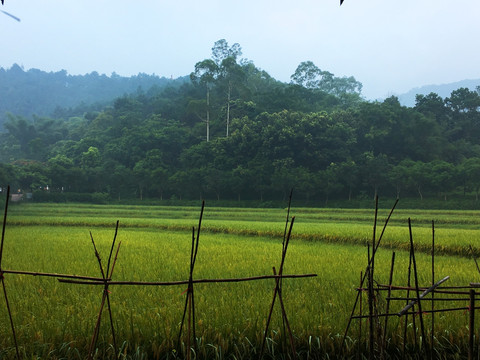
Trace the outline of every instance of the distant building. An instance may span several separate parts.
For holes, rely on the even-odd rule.
[[[22,200],[24,195],[25,194],[11,194],[11,201],[14,202],[18,202]]]

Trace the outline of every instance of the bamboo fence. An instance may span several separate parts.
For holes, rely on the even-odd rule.
[[[431,275],[431,285],[423,288],[419,285],[411,223],[411,218],[408,219],[410,251],[407,281],[407,286],[397,286],[392,284],[395,264],[395,252],[392,253],[389,280],[389,284],[380,284],[374,280],[374,272],[375,256],[390,218],[399,200],[397,200],[385,222],[382,233],[378,239],[375,238],[375,229],[373,234],[372,245],[373,250],[370,255],[370,243],[368,247],[368,260],[365,272],[360,274],[360,282],[350,317],[343,337],[340,354],[344,354],[346,340],[353,320],[358,320],[358,338],[357,342],[359,349],[363,341],[362,323],[365,319],[369,323],[368,344],[368,359],[384,359],[389,357],[388,350],[386,345],[388,321],[390,317],[404,318],[403,329],[403,342],[402,359],[406,358],[408,320],[410,316],[413,325],[414,337],[414,348],[419,347],[420,352],[416,354],[419,358],[434,359],[436,355],[435,348],[435,314],[460,311],[469,313],[469,336],[468,359],[474,359],[476,355],[480,357],[479,346],[475,344],[475,310],[480,309],[475,304],[480,294],[474,290],[480,287],[480,283],[471,283],[467,286],[440,286],[448,280],[449,276],[437,281],[435,279],[435,224],[432,220]],[[431,315],[430,339],[427,338],[424,317],[427,313]],[[438,308],[436,304],[442,303],[446,304],[454,302],[466,302],[467,306],[447,307]],[[392,302],[404,302],[404,306],[396,312],[391,312]],[[364,315],[363,306],[363,296],[367,293],[368,313]],[[386,292],[384,309],[380,309],[380,297]],[[480,273],[480,269],[472,247],[470,247],[478,272]],[[393,296],[393,292],[407,292],[404,296]],[[420,324],[420,335],[417,334],[417,318]],[[414,285],[410,284],[413,271]],[[435,294],[440,294],[444,297],[436,297]],[[383,326],[379,319],[384,318]],[[376,221],[377,211],[375,211],[375,225]],[[367,279],[367,287],[363,286]],[[378,198],[375,206],[378,207]],[[428,311],[426,305],[431,307]]]
[[[434,333],[435,314],[456,311],[469,311],[469,359],[473,359],[477,352],[475,348],[475,320],[476,300],[480,294],[476,291],[480,284],[472,283],[467,286],[440,286],[448,280],[448,276],[438,281],[435,280],[435,226],[432,220],[431,284],[425,288],[419,285],[411,223],[408,218],[410,250],[407,286],[392,285],[395,265],[395,252],[392,253],[389,280],[388,284],[381,284],[375,281],[375,257],[390,219],[398,203],[398,199],[391,210],[377,239],[377,231],[378,197],[376,199],[372,243],[368,245],[367,267],[360,275],[360,281],[353,306],[341,345],[340,356],[344,354],[346,339],[350,331],[353,320],[358,320],[358,344],[357,359],[360,355],[360,346],[363,342],[362,322],[368,320],[368,354],[370,359],[383,359],[387,357],[388,320],[392,317],[404,318],[403,333],[403,357],[406,357],[406,345],[408,322],[409,316],[413,324],[415,347],[420,343],[420,353],[422,357],[433,359],[435,355]],[[263,275],[248,277],[212,279],[194,279],[194,273],[198,250],[205,204],[202,204],[197,228],[192,227],[192,234],[190,254],[190,263],[187,280],[150,282],[138,281],[116,281],[112,279],[121,244],[116,244],[119,222],[116,223],[115,231],[106,266],[102,263],[102,259],[97,249],[93,235],[89,234],[98,265],[99,277],[3,269],[2,262],[10,190],[8,186],[4,213],[0,249],[0,277],[14,345],[17,359],[21,358],[10,304],[4,274],[20,275],[55,278],[62,283],[91,286],[103,286],[102,296],[88,351],[88,358],[92,360],[95,355],[102,316],[106,304],[115,358],[119,358],[117,341],[111,307],[109,286],[173,286],[188,285],[185,295],[185,303],[177,340],[176,349],[177,354],[181,353],[182,335],[186,346],[184,357],[189,360],[196,351],[197,341],[195,325],[195,299],[194,284],[233,283],[273,279],[276,283],[266,322],[259,358],[263,358],[272,314],[277,298],[280,305],[284,330],[283,334],[288,334],[292,359],[297,357],[293,335],[286,311],[282,294],[282,279],[297,279],[314,277],[318,274],[284,274],[283,269],[295,219],[290,216],[291,192],[285,226],[280,264],[279,268],[273,267],[273,275]],[[430,340],[427,339],[423,315],[431,314]],[[447,304],[453,302],[467,302],[466,306],[440,308],[437,304]],[[366,293],[368,308],[368,313],[364,315],[363,300]],[[392,303],[404,304],[398,311],[392,311]],[[381,310],[379,298],[385,294],[385,306]],[[420,335],[417,334],[416,318],[420,323]],[[475,265],[480,274],[480,268],[474,256]],[[414,285],[411,284],[412,272]]]
[[[116,240],[118,232],[119,222],[116,223],[115,233],[110,250],[106,267],[102,264],[102,259],[97,249],[94,238],[90,231],[90,237],[96,259],[98,263],[100,277],[93,277],[77,275],[2,269],[2,260],[10,192],[10,187],[8,187],[3,221],[0,251],[0,279],[2,284],[6,307],[10,322],[11,331],[17,359],[21,358],[11,309],[7,293],[4,274],[21,275],[56,278],[59,282],[80,285],[103,286],[102,296],[97,317],[92,335],[88,352],[88,358],[93,359],[96,351],[101,321],[105,305],[107,305],[109,320],[115,358],[119,358],[117,341],[111,307],[109,286],[173,286],[188,285],[186,292],[185,304],[179,331],[176,351],[180,355],[182,335],[186,321],[186,334],[184,334],[186,345],[185,358],[189,360],[196,350],[195,309],[194,284],[205,283],[233,283],[273,279],[275,283],[275,289],[268,316],[260,354],[261,359],[264,354],[264,349],[267,338],[268,329],[277,297],[281,306],[282,318],[287,327],[292,354],[292,359],[297,357],[292,331],[288,321],[282,296],[282,279],[296,279],[316,277],[318,274],[283,274],[283,268],[295,218],[289,218],[291,199],[291,193],[289,203],[285,228],[289,227],[287,233],[286,229],[283,237],[281,261],[278,273],[273,266],[273,275],[264,275],[248,277],[212,279],[194,279],[194,271],[198,250],[205,203],[202,203],[197,229],[192,228],[192,242],[190,256],[190,263],[188,280],[148,282],[136,281],[113,281],[112,277],[119,253],[121,242],[119,242],[115,250]]]

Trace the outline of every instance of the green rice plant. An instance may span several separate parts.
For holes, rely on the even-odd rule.
[[[371,239],[372,221],[342,220],[340,211],[336,221],[302,219],[298,214],[285,265],[284,274],[317,273],[317,278],[284,280],[282,293],[298,352],[311,358],[335,355],[339,350],[358,285],[360,271],[365,269],[367,258],[366,242]],[[109,252],[116,218],[122,213],[122,207],[95,206],[78,208],[28,205],[29,216],[22,212],[23,206],[13,207],[12,221],[18,224],[7,228],[3,268],[44,272],[78,274],[98,277],[99,273],[89,236],[90,229],[104,262]],[[19,341],[25,357],[76,358],[86,356],[104,287],[60,283],[52,278],[5,274]],[[272,267],[280,263],[285,213],[279,210],[251,211],[242,208],[237,217],[235,209],[216,209],[214,220],[207,209],[194,278],[233,278],[272,274]],[[261,343],[275,282],[270,280],[233,284],[195,284],[195,295],[198,356],[202,358],[248,358],[257,351]],[[141,218],[142,207],[126,207],[125,212],[132,216],[122,218],[117,240],[122,242],[113,280],[134,281],[170,281],[187,280],[192,228],[197,222],[192,208],[171,209],[180,219],[156,217],[161,212],[169,213],[167,208],[146,207],[147,217]],[[110,285],[114,322],[123,357],[130,358],[175,358],[174,350],[184,303],[186,286],[118,286]],[[444,254],[436,258],[438,278],[450,275],[449,285],[465,285],[480,278],[471,259],[450,255],[475,240],[476,232],[473,228],[461,229],[440,225],[436,233],[438,250]],[[408,228],[396,224],[388,226],[376,260],[376,281],[387,284],[392,249],[398,249],[394,284],[405,285],[408,265],[408,249]],[[435,332],[439,347],[466,350],[468,314],[460,313],[437,315]],[[414,241],[424,253],[417,253],[420,284],[430,284],[430,258],[427,253],[431,235],[429,226],[414,226]],[[280,311],[277,306],[270,326],[268,356],[288,356],[288,350],[281,350],[285,336]],[[113,356],[108,318],[103,316],[97,353],[98,358]],[[11,337],[3,304],[0,299],[0,348],[4,349],[6,358],[12,356]],[[389,345],[393,350],[402,344],[400,319],[391,319],[389,329]],[[371,211],[353,211],[366,219]],[[350,335],[353,345],[357,335],[353,329]],[[392,308],[398,310],[405,304],[393,303]],[[247,217],[256,217],[258,221],[247,221]],[[50,212],[57,217],[41,216]],[[272,221],[274,214],[281,220]]]

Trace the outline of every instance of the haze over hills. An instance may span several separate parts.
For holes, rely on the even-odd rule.
[[[6,118],[6,112],[30,118],[34,115],[41,116],[68,116],[68,112],[75,113],[75,108],[80,106],[84,109],[101,110],[116,98],[126,94],[131,94],[140,91],[148,92],[154,86],[159,89],[168,86],[178,86],[189,80],[188,75],[174,79],[140,73],[134,76],[128,77],[120,76],[114,73],[109,76],[95,72],[83,75],[70,75],[64,70],[57,72],[46,72],[36,69],[25,70],[15,63],[10,69],[0,68],[0,130]],[[444,98],[449,97],[452,91],[463,87],[474,91],[480,84],[480,79],[469,79],[446,84],[420,86],[400,95],[396,95],[403,106],[414,107],[416,94],[428,95],[433,92]],[[365,99],[369,101],[373,99]]]
[[[171,85],[184,83],[185,79],[169,79],[155,75],[140,74],[129,77],[120,76],[114,73],[109,76],[95,72],[83,75],[70,75],[64,70],[56,72],[46,72],[36,69],[25,70],[15,63],[10,69],[0,68],[0,129],[6,118],[6,112],[29,118],[33,115],[42,116],[59,116],[58,112],[63,113],[80,106],[97,110],[101,110],[116,98],[126,94],[130,94],[140,91],[147,91],[153,87],[161,88]],[[57,110],[57,114],[53,113]]]
[[[427,95],[433,92],[443,98],[449,97],[452,91],[456,90],[460,88],[467,88],[472,91],[476,90],[480,85],[480,79],[468,79],[451,83],[436,85],[426,85],[418,87],[412,89],[406,93],[397,96],[401,104],[405,106],[411,107],[415,106],[415,98],[417,94]]]

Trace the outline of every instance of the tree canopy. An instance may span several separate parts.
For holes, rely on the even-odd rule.
[[[361,98],[361,84],[352,77],[338,77],[308,61],[300,63],[289,83],[277,81],[250,61],[243,59],[241,46],[222,39],[213,44],[211,58],[197,61],[189,79],[179,84],[152,87],[118,97],[108,105],[93,109],[87,104],[66,112],[60,109],[48,116],[38,115],[30,119],[21,114],[7,114],[0,138],[0,187],[10,184],[24,191],[59,193],[102,193],[113,199],[133,198],[176,199],[282,200],[293,186],[296,190],[296,197],[308,203],[324,204],[334,199],[351,199],[377,195],[447,198],[451,193],[473,193],[478,200],[480,157],[480,92],[463,88],[453,91],[449,97],[442,98],[436,94],[418,95],[414,107],[403,107],[395,96],[380,102],[368,102]]]

